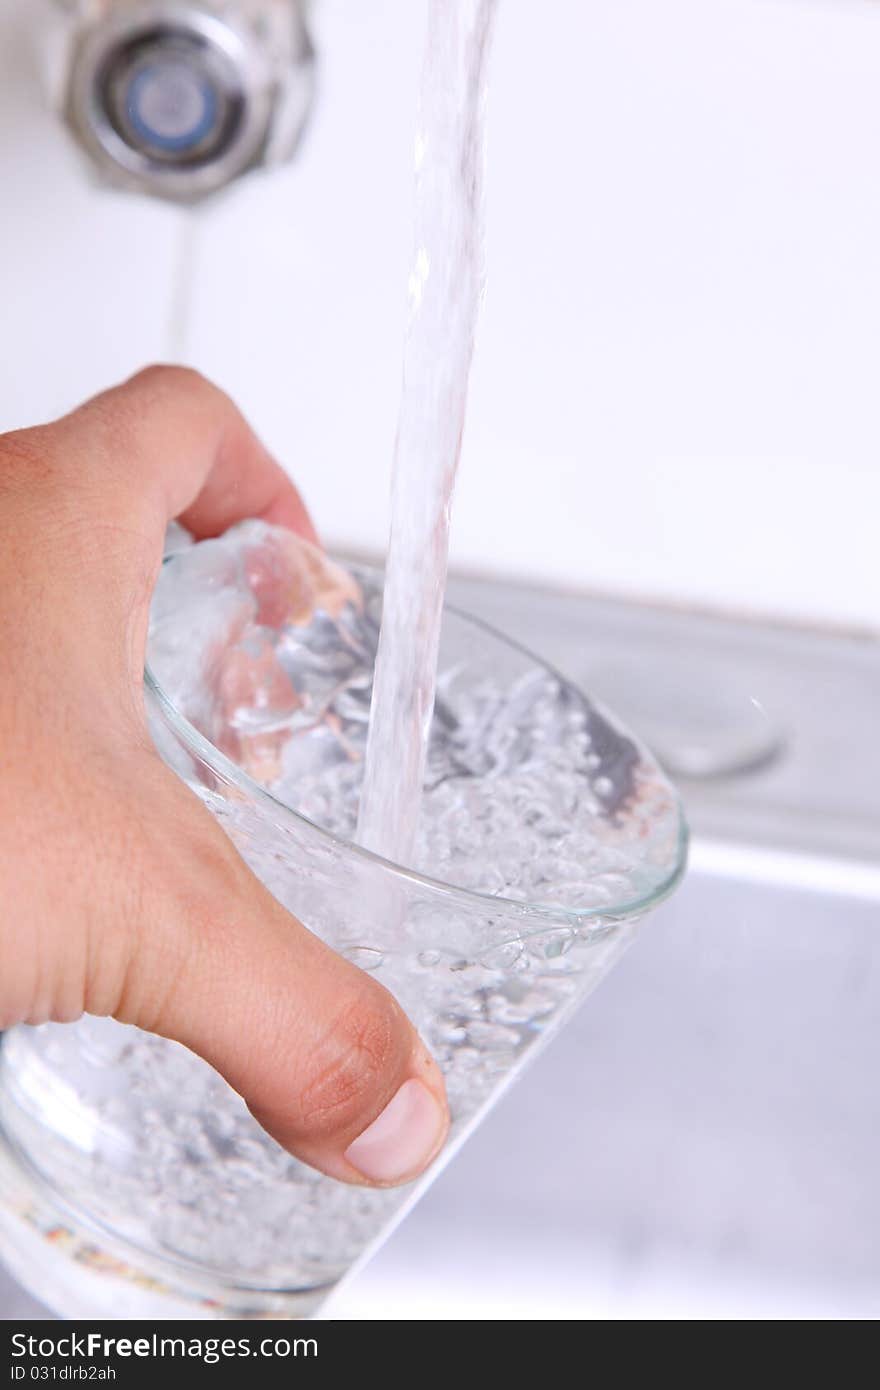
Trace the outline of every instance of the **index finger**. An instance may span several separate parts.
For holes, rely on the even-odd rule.
[[[125,382],[98,395],[60,422],[58,428],[77,428],[84,448],[91,438],[113,453],[114,468],[156,506],[163,523],[177,518],[198,538],[216,536],[238,520],[253,517],[288,527],[310,541],[317,542],[316,532],[300,495],[282,467],[263,446],[229,396],[198,373],[183,367],[157,366],[144,369]]]

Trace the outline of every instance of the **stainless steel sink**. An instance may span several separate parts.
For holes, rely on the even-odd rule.
[[[695,835],[691,873],[676,898],[646,922],[633,948],[565,1031],[502,1102],[373,1263],[339,1292],[327,1315],[355,1317],[855,1317],[880,1315],[880,794],[877,724],[880,648],[876,634],[823,632],[461,579],[452,588],[453,599],[539,650],[591,691],[604,696],[663,752],[685,733],[689,709],[705,714],[703,776],[679,779]],[[752,700],[767,712],[767,757],[748,757]],[[739,772],[728,755],[740,739],[744,755]]]

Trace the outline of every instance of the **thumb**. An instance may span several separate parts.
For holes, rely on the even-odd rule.
[[[162,782],[161,798],[150,797],[150,825],[137,903],[143,928],[135,934],[116,1017],[184,1044],[205,1059],[242,1095],[257,1120],[283,1147],[326,1174],[347,1182],[393,1186],[416,1177],[440,1150],[449,1124],[442,1074],[396,1000],[380,983],[335,953],[282,908],[253,875],[207,809],[159,763],[153,772]]]

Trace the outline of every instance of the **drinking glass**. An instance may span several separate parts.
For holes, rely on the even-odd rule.
[[[448,1145],[426,1175],[401,1190],[353,1188],[316,1173],[286,1153],[259,1128],[240,1099],[209,1066],[180,1046],[110,1020],[86,1016],[75,1024],[15,1028],[4,1037],[0,1054],[0,1250],[22,1283],[65,1316],[303,1317],[312,1315],[340,1279],[363,1262],[439,1172],[492,1104],[612,967],[646,913],[673,890],[684,868],[686,833],[677,795],[641,744],[543,661],[474,619],[447,608],[440,654],[440,684],[434,727],[450,727],[462,699],[507,702],[544,700],[547,720],[576,729],[591,807],[586,847],[572,863],[566,807],[541,795],[530,805],[527,777],[511,802],[523,820],[483,854],[468,843],[470,820],[460,812],[466,798],[498,802],[497,766],[487,751],[486,766],[447,788],[445,880],[383,860],[286,806],[193,726],[148,667],[146,699],[153,737],[163,758],[212,811],[256,874],[289,910],[341,954],[388,985],[418,1027],[445,1074],[453,1122]],[[543,757],[539,720],[525,749],[509,738],[505,756],[518,775]],[[517,876],[503,855],[532,855],[527,897],[508,888]],[[380,577],[363,569],[356,575],[378,613]]]

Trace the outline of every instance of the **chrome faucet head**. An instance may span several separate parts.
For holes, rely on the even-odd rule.
[[[213,193],[255,167],[283,162],[293,154],[311,106],[314,81],[314,55],[305,22],[303,0],[73,0],[62,76],[62,104],[66,121],[105,179],[121,187],[188,203]]]

